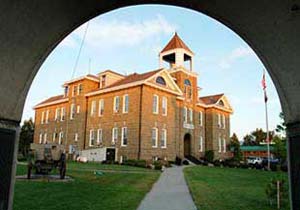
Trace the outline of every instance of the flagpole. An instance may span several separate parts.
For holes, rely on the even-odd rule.
[[[266,130],[267,134],[266,138],[267,144],[268,162],[268,170],[270,170],[270,148],[269,133],[268,118],[268,110],[266,96],[267,98],[266,94],[266,90],[264,90],[265,100],[265,109],[266,125]]]

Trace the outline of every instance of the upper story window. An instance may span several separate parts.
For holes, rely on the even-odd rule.
[[[82,84],[79,84],[78,87],[77,91],[77,95],[80,95],[82,92],[83,88]]]
[[[159,113],[158,109],[159,111],[159,96],[157,95],[153,95],[153,99],[152,110],[154,114],[158,114]]]
[[[224,106],[224,104],[223,100],[220,100],[218,104],[221,106]]]
[[[191,84],[190,80],[186,79],[184,81],[184,85],[187,86],[191,86]]]
[[[190,80],[186,79],[184,81],[184,94],[185,94],[187,98],[192,99],[192,89]]]
[[[189,109],[189,115],[190,123],[193,123],[193,110],[191,109]]]
[[[129,107],[129,97],[127,94],[123,96],[123,113],[128,113]]]
[[[65,86],[64,93],[65,98],[67,96],[68,96],[69,91],[69,87],[67,86]]]
[[[49,121],[49,110],[47,110],[46,113],[46,118],[45,123],[48,123]]]
[[[60,112],[60,108],[56,108],[55,115],[55,120],[59,120]]]
[[[103,116],[104,112],[104,99],[100,99],[99,102],[99,113],[98,114],[99,116]]]
[[[166,82],[164,78],[160,76],[156,78],[156,83],[158,83],[158,84],[166,86]]]
[[[222,116],[223,126],[224,130],[226,126],[226,119],[224,113]]]
[[[166,116],[167,114],[167,99],[168,98],[164,97],[162,99],[162,115]]]
[[[77,92],[77,86],[75,85],[74,84],[73,89],[72,96],[75,96]]]
[[[70,111],[70,119],[74,119],[75,115],[75,104],[71,104]]]
[[[115,113],[119,112],[120,102],[120,97],[119,96],[115,96],[114,99],[114,104],[113,109]]]
[[[59,120],[64,121],[65,119],[65,108],[63,107],[61,107],[61,119]]]
[[[199,125],[202,126],[203,124],[203,114],[201,110],[199,113]]]
[[[183,109],[183,119],[184,123],[187,123],[187,109],[185,106]]]
[[[218,127],[221,128],[221,114],[219,113],[217,114],[218,118]]]
[[[41,119],[41,124],[44,124],[44,116],[45,112],[43,111],[42,110]]]
[[[105,87],[106,79],[106,75],[103,75],[101,78],[101,88],[104,88]]]
[[[96,112],[96,101],[92,101],[91,106],[91,116],[94,116]]]

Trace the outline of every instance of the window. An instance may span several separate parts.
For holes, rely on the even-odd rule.
[[[199,151],[202,152],[203,152],[203,138],[204,137],[200,136],[199,141]]]
[[[55,121],[58,120],[59,120],[60,112],[60,108],[56,108],[55,115]]]
[[[98,114],[99,116],[103,116],[104,112],[104,99],[100,99],[99,102],[99,107]]]
[[[186,79],[184,81],[184,85],[187,86],[191,86],[191,84],[190,80]]]
[[[112,130],[112,144],[115,144],[117,142],[118,138],[118,128],[116,127],[115,126]]]
[[[94,146],[95,144],[95,133],[93,129],[90,130],[89,142],[89,146]]]
[[[74,119],[75,113],[75,104],[71,104],[70,111],[70,119]]]
[[[106,75],[103,75],[101,78],[101,87],[99,88],[104,88],[105,87]]]
[[[123,113],[128,113],[129,105],[129,96],[128,95],[124,95],[123,98]]]
[[[225,130],[226,124],[226,119],[224,114],[222,115],[223,119],[222,117],[223,121],[223,127]]]
[[[121,146],[127,146],[128,140],[128,131],[127,127],[123,127],[122,130],[122,137]]]
[[[221,99],[218,104],[221,106],[224,106],[224,103]]]
[[[187,123],[187,109],[185,106],[183,109],[183,119],[184,123]]]
[[[119,96],[115,96],[114,99],[114,105],[113,109],[115,113],[119,112],[120,101],[120,97]]]
[[[80,112],[80,105],[77,105],[77,114],[81,113]]]
[[[159,76],[158,78],[157,76],[156,83],[157,83],[161,85],[167,86],[166,85],[166,83],[163,77]]]
[[[91,116],[94,116],[96,112],[96,101],[92,101],[91,106]]]
[[[221,127],[221,116],[218,112],[218,127]]]
[[[167,133],[166,129],[162,129],[161,136],[161,145],[160,143],[161,148],[166,148],[167,146]]]
[[[78,133],[75,133],[74,136],[74,142],[78,142]]]
[[[65,97],[68,96],[69,88],[70,87],[66,86],[65,85],[64,94]]]
[[[78,87],[77,95],[80,95],[81,94],[83,89],[82,84],[79,84]]]
[[[158,133],[158,129],[156,128],[152,128],[151,140],[152,142],[152,147],[157,147],[157,141]]]
[[[44,124],[44,114],[45,114],[43,110],[41,117],[41,124]]]
[[[199,113],[199,125],[202,126],[203,124],[203,114],[201,110]]]
[[[193,123],[193,110],[191,109],[189,109],[189,115],[190,123]]]
[[[191,99],[192,97],[192,93],[191,84],[190,80],[186,79],[184,81],[184,91],[185,95],[188,94],[188,98]]]
[[[218,152],[220,153],[222,150],[222,145],[221,136],[219,136],[218,144],[219,142],[218,148],[219,148]]]
[[[55,142],[57,137],[57,133],[55,131],[53,134],[52,141]]]
[[[65,108],[63,107],[61,107],[61,121],[64,121],[65,119]]]
[[[49,121],[49,110],[47,110],[46,113],[46,125]]]
[[[223,152],[226,153],[226,141],[224,137],[223,142]]]
[[[153,95],[153,105],[152,109],[154,114],[158,114],[159,111],[158,110],[159,106],[158,108],[159,102],[159,97],[157,95]]]
[[[44,139],[43,143],[46,144],[47,142],[47,133],[44,134]]]
[[[103,140],[102,139],[102,129],[98,129],[97,132],[97,143],[98,145],[102,144]]]
[[[59,134],[59,142],[57,143],[62,144],[63,144],[63,133],[62,130]]]
[[[75,96],[77,92],[77,86],[75,85],[74,84],[73,89],[72,96]]]
[[[41,132],[39,135],[39,143],[42,144],[43,136],[43,134]]]
[[[167,114],[167,99],[168,98],[164,97],[162,99],[162,115],[166,116]]]

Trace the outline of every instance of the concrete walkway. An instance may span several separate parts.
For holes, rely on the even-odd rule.
[[[174,167],[166,169],[161,175],[158,181],[156,182],[151,190],[145,197],[139,205],[138,210],[197,210],[195,205],[189,192],[186,182],[184,178],[183,169],[185,167],[179,166],[174,166]]]

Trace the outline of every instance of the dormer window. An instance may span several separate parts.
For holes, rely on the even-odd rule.
[[[105,87],[106,79],[106,75],[103,75],[101,78],[101,88],[104,88]]]
[[[157,76],[156,83],[157,83],[161,85],[162,85],[166,86],[166,82],[163,77],[159,76],[158,78]]]
[[[68,95],[69,87],[67,86],[65,86],[64,92],[64,96],[67,97]]]
[[[191,84],[190,80],[186,79],[184,81],[184,85],[187,86],[191,86]]]

